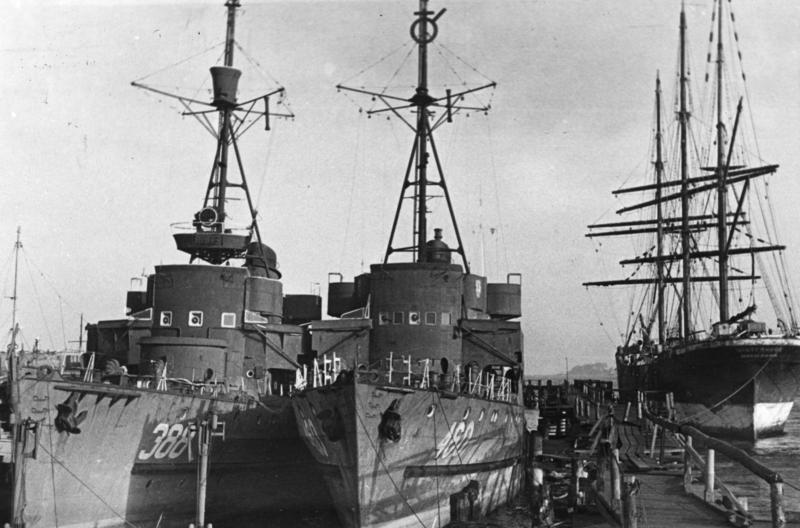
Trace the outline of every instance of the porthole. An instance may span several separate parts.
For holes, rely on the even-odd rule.
[[[497,421],[498,417],[498,412],[495,410],[493,410],[491,416],[490,421],[491,423],[495,423]]]
[[[485,415],[485,411],[486,410],[482,409],[481,410],[478,417],[478,421],[482,421]]]
[[[203,311],[190,311],[188,319],[188,325],[192,327],[203,327]]]
[[[162,311],[160,315],[160,326],[164,327],[168,327],[172,325],[172,311]]]
[[[471,411],[470,407],[467,407],[464,412],[463,416],[463,420],[467,420],[467,419],[469,416]]]

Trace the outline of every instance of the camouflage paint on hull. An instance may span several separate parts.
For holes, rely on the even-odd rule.
[[[314,456],[326,468],[325,477],[343,526],[395,528],[417,526],[445,526],[450,520],[450,496],[463,490],[474,480],[479,484],[474,513],[485,514],[505,503],[519,491],[522,479],[523,407],[517,404],[439,392],[355,382],[306,390],[293,399],[299,429]],[[382,416],[395,400],[401,420],[401,438],[395,442],[378,434]]]
[[[141,526],[187,525],[195,517],[198,449],[193,425],[215,413],[226,429],[224,439],[215,437],[211,448],[205,520],[216,525],[235,514],[297,509],[329,503],[324,487],[313,477],[315,463],[298,436],[289,397],[265,396],[259,401],[202,395],[182,394],[62,380],[23,378],[20,382],[21,401],[18,421],[25,426],[21,479],[22,518],[27,528],[49,527],[122,525],[126,521]],[[56,406],[71,398],[76,399],[79,434],[58,430]],[[2,522],[10,521],[14,510],[11,490],[6,490],[9,499],[4,501]],[[11,463],[5,470],[13,474]]]

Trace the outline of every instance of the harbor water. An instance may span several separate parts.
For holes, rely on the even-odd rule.
[[[759,440],[755,443],[735,443],[736,446],[746,451],[767,467],[780,473],[784,480],[784,507],[791,520],[800,517],[800,466],[798,462],[800,458],[800,399],[797,399],[788,420],[784,435]],[[759,519],[766,519],[770,517],[769,485],[736,463],[726,460],[718,455],[717,464],[717,477],[734,488],[738,497],[746,497],[751,512]]]

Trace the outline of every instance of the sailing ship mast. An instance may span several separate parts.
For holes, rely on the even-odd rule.
[[[727,248],[726,215],[727,188],[725,174],[727,167],[723,165],[724,157],[724,129],[722,109],[722,73],[723,59],[722,22],[722,2],[718,1],[717,24],[716,94],[717,104],[717,122],[716,126],[717,154],[716,170],[718,179],[717,204],[718,225],[717,230],[719,254],[718,258],[719,280],[719,320],[722,324],[729,319],[728,296],[728,259]]]
[[[454,93],[447,88],[445,96],[437,97],[430,96],[428,82],[428,45],[434,41],[438,33],[437,21],[447,10],[442,8],[437,14],[428,10],[428,0],[419,0],[419,10],[414,13],[418,18],[411,25],[410,33],[418,48],[418,80],[414,95],[410,99],[341,85],[337,85],[337,89],[369,95],[383,103],[385,108],[367,111],[368,115],[390,111],[414,131],[415,137],[383,262],[388,263],[390,255],[396,252],[411,252],[415,262],[428,262],[430,257],[426,248],[428,241],[428,216],[427,201],[431,196],[428,189],[432,186],[440,187],[445,198],[458,247],[449,251],[457,253],[461,256],[465,271],[469,274],[469,268],[437,148],[434,140],[433,131],[445,122],[451,122],[453,115],[460,111],[488,111],[490,106],[472,107],[461,104],[467,94],[496,86],[495,82]],[[409,189],[413,192],[411,196],[413,203],[413,244],[405,247],[394,247],[394,241],[404,200]],[[413,124],[398,112],[409,107],[417,114]],[[432,156],[439,179],[430,179],[429,167]],[[438,108],[445,111],[438,118],[433,111]]]
[[[685,9],[682,2],[680,17],[680,102],[679,119],[680,139],[681,213],[682,289],[682,301],[681,305],[682,321],[682,335],[684,342],[689,340],[691,333],[691,275],[689,214],[690,214],[687,142],[687,132],[689,115],[687,109],[687,87],[685,38],[686,40],[686,22]]]
[[[742,97],[738,101],[732,132],[728,135],[723,119],[723,70],[725,66],[723,38],[723,9],[721,0],[714,9],[716,37],[715,78],[716,86],[712,87],[716,103],[711,120],[716,124],[716,151],[711,154],[717,159],[701,169],[708,172],[695,176],[689,174],[689,130],[687,40],[686,10],[682,2],[680,14],[678,108],[677,112],[680,166],[678,179],[664,181],[663,171],[660,103],[656,115],[656,182],[614,190],[613,195],[653,190],[656,196],[616,210],[617,215],[655,206],[655,219],[649,220],[597,223],[589,226],[587,237],[603,237],[621,235],[656,234],[655,252],[651,249],[640,256],[618,261],[621,266],[636,264],[638,269],[625,279],[584,282],[586,286],[651,285],[658,289],[650,295],[657,311],[647,323],[641,315],[637,319],[646,333],[652,325],[657,319],[659,326],[658,340],[664,343],[667,320],[678,320],[682,346],[689,344],[695,334],[693,327],[699,292],[691,289],[695,283],[709,282],[716,288],[719,321],[713,325],[712,338],[730,339],[738,335],[740,326],[730,324],[749,315],[755,308],[755,303],[740,313],[732,315],[730,304],[730,281],[754,281],[762,278],[755,271],[755,253],[782,251],[786,247],[751,235],[748,226],[749,245],[733,247],[734,234],[751,222],[743,210],[752,179],[775,173],[779,165],[732,167],[731,163],[742,110]],[[677,283],[678,312],[667,315],[665,301],[666,285]],[[750,255],[753,263],[749,274],[731,267],[731,256]],[[698,273],[702,266],[692,267],[693,262],[705,259],[716,260],[716,273]],[[662,204],[680,200],[680,214],[665,217]],[[692,198],[696,196],[709,196],[702,204],[710,209],[692,214]],[[678,247],[672,252],[664,248],[664,237],[679,235]],[[651,264],[655,269],[655,277],[635,277],[643,264]],[[668,262],[680,263],[680,272],[672,275]],[[698,241],[697,234],[707,230],[709,240]],[[770,299],[778,314],[778,299],[770,293]],[[660,83],[657,79],[656,98],[660,101]],[[680,191],[662,192],[678,186]],[[727,202],[729,195],[734,199],[730,207]],[[634,334],[631,327],[628,339]],[[711,248],[704,249],[706,241]],[[711,47],[715,42],[712,34]]]
[[[664,234],[664,227],[662,205],[662,189],[664,166],[662,155],[661,101],[661,87],[660,78],[657,74],[656,85],[656,160],[655,164],[656,176],[656,189],[655,194],[657,202],[657,227],[656,240],[658,261],[656,265],[657,283],[657,310],[658,342],[662,345],[665,341],[664,291],[665,287],[664,280],[663,242]]]

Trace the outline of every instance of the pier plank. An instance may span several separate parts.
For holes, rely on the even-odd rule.
[[[652,434],[632,422],[617,422],[617,438],[623,472],[627,474],[634,474],[639,484],[639,489],[636,497],[639,525],[651,528],[669,528],[679,526],[688,528],[703,527],[729,526],[726,517],[722,512],[711,507],[684,490],[682,476],[679,472],[660,470],[661,466],[655,457],[651,456],[650,449],[653,444]],[[665,454],[674,451],[677,446],[669,437],[664,445]],[[662,441],[659,437],[655,443],[656,448],[654,454],[658,455]],[[606,526],[615,526],[612,522]],[[582,522],[575,525],[582,526]]]

